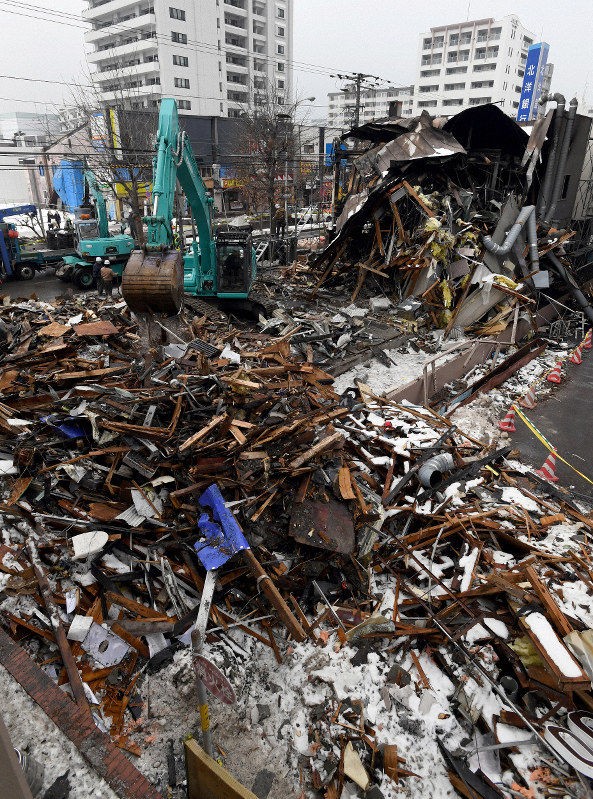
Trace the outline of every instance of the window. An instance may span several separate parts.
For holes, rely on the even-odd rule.
[[[423,77],[431,77],[436,76],[440,74],[440,69],[433,69],[431,70],[422,70],[420,74],[422,78]]]
[[[174,85],[176,88],[180,88],[189,89],[190,87],[190,83],[188,78],[183,78],[175,77],[174,80]]]
[[[494,86],[494,81],[475,81],[471,83],[471,89],[490,88]],[[506,84],[505,84],[503,88],[506,88]]]
[[[472,39],[472,33],[470,32],[465,32],[460,35],[460,40],[459,42],[461,45],[470,44]]]
[[[176,32],[172,32],[171,35],[172,41],[176,43],[183,44],[187,44],[187,35],[183,33]]]
[[[439,87],[440,86],[437,84],[433,85],[419,86],[419,92],[422,93],[437,92],[439,88]]]
[[[438,48],[443,47],[444,43],[444,36],[441,35],[434,38],[433,42],[433,46],[434,48]]]
[[[173,55],[173,64],[177,66],[188,67],[189,63],[188,57],[177,55]]]
[[[284,37],[285,35],[285,28],[281,26],[278,26],[277,29],[277,35],[280,37]]]
[[[280,72],[284,72],[285,70],[285,64],[281,62],[280,61],[277,65],[277,71]]]
[[[496,65],[494,64],[477,64],[479,65],[474,65],[473,70],[474,72],[478,72],[491,71],[496,69]]]
[[[465,89],[465,82],[460,82],[462,83],[445,83],[444,88],[445,91],[454,91],[461,90]]]
[[[452,46],[457,46],[459,43],[459,34],[451,34],[449,38],[449,45]]]
[[[515,92],[521,94],[522,90],[522,87],[516,85],[515,88]]]
[[[419,101],[418,103],[418,107],[422,108],[435,107],[437,106],[437,100],[427,100],[423,101]]]
[[[278,89],[284,89],[285,87],[285,82],[282,78],[277,81],[277,85]]]
[[[277,53],[281,55],[284,55],[285,53],[285,47],[284,45],[278,44],[277,47]]]
[[[278,7],[277,10],[277,14],[278,18],[284,19],[285,17],[285,9],[281,7]]]
[[[183,10],[171,7],[169,9],[170,18],[179,20],[184,21],[186,20],[186,12]]]
[[[449,99],[443,101],[443,106],[447,107],[454,106],[460,106],[464,103],[462,99]]]
[[[430,49],[432,45],[432,38],[425,38],[423,41],[423,49]]]
[[[460,66],[456,67],[450,67],[446,69],[446,74],[448,75],[459,74],[463,74],[467,72],[467,67],[465,66]]]
[[[469,105],[474,106],[491,103],[492,99],[491,97],[480,97],[476,98],[471,98],[469,101]]]
[[[191,110],[191,101],[187,100],[177,100],[177,105],[180,110]]]

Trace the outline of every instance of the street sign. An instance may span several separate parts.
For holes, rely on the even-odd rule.
[[[544,76],[549,52],[549,46],[545,41],[529,46],[525,68],[522,89],[517,112],[517,122],[528,122],[537,118],[538,103],[542,93]]]
[[[208,690],[217,698],[224,703],[228,705],[232,705],[236,702],[236,698],[234,690],[230,682],[218,667],[204,656],[197,654],[193,659],[194,668],[197,676]]]

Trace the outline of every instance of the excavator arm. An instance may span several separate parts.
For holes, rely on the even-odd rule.
[[[90,193],[94,197],[99,230],[99,234],[101,238],[107,238],[109,234],[107,212],[105,199],[100,189],[95,175],[92,171],[87,169],[84,174]]]
[[[132,310],[141,312],[152,311],[175,313],[181,308],[183,294],[183,255],[173,248],[173,234],[171,223],[173,217],[176,182],[183,188],[196,223],[199,236],[199,244],[193,243],[193,259],[203,272],[216,272],[216,251],[211,230],[211,200],[207,193],[190,145],[184,132],[180,131],[176,101],[165,97],[161,102],[156,144],[156,152],[153,163],[153,185],[151,214],[143,220],[147,223],[147,241],[144,250],[134,250],[123,273],[122,294]]]

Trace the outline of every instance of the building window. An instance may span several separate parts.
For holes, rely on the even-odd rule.
[[[443,101],[443,106],[449,107],[452,106],[460,106],[464,103],[462,99],[449,99]]]
[[[423,49],[430,49],[432,45],[432,38],[425,38],[423,42]]]
[[[285,28],[280,26],[278,26],[277,29],[277,35],[280,37],[284,37],[285,35]]]
[[[444,86],[444,90],[447,91],[452,91],[461,90],[465,89],[465,82],[461,82],[463,83],[445,83]]]
[[[280,72],[284,72],[285,70],[285,64],[281,62],[280,61],[277,65],[277,70]]]
[[[478,65],[474,65],[473,70],[473,71],[477,72],[490,71],[497,69],[495,64],[480,64]]]
[[[422,78],[423,77],[429,77],[438,76],[440,73],[440,69],[434,69],[432,70],[422,70],[420,74]]]
[[[187,35],[183,33],[176,32],[172,32],[171,34],[171,38],[173,42],[181,44],[187,44]]]
[[[281,44],[278,44],[277,47],[277,53],[281,55],[284,55],[285,53],[285,46]]]
[[[462,74],[467,73],[467,67],[465,66],[460,66],[456,67],[450,67],[446,69],[446,74],[449,75],[458,74]]]
[[[189,63],[188,57],[177,55],[173,55],[173,64],[177,66],[188,67]]]
[[[470,32],[465,32],[460,35],[460,44],[462,45],[466,44],[470,44],[472,39],[472,33]]]
[[[457,46],[459,43],[459,34],[451,34],[449,38],[449,46]]]
[[[471,89],[488,88],[492,88],[494,85],[494,81],[475,81],[471,83]],[[506,88],[506,84],[505,82],[503,91]]]
[[[285,82],[283,79],[279,79],[277,83],[278,90],[279,89],[284,89],[285,87]]]
[[[419,92],[422,93],[426,93],[437,92],[439,88],[438,84],[433,85],[419,86]]]
[[[177,105],[180,110],[191,110],[191,101],[187,100],[177,100]]]
[[[469,105],[474,106],[491,103],[492,99],[491,97],[481,97],[477,98],[471,98],[469,101]]]
[[[183,10],[171,7],[169,9],[170,18],[175,19],[182,21],[186,21],[186,12]]]
[[[176,88],[180,88],[189,89],[190,87],[190,83],[188,78],[183,78],[175,77],[174,80],[174,85]]]
[[[417,105],[421,108],[436,107],[437,105],[437,100],[427,100],[423,101],[419,101]]]
[[[285,17],[285,9],[281,7],[278,7],[277,10],[277,14],[278,18],[284,19]]]

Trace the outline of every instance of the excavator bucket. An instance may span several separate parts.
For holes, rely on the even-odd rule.
[[[162,252],[146,253],[141,250],[134,250],[129,258],[122,277],[122,295],[131,310],[137,313],[155,312],[173,315],[179,311],[183,302],[183,254],[177,250],[166,250]]]

